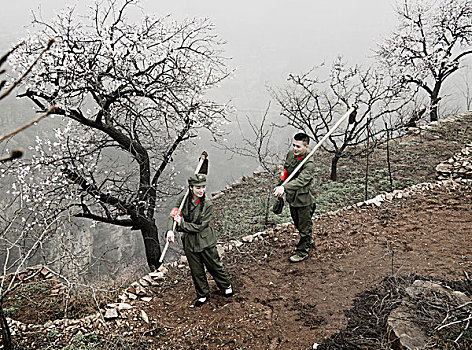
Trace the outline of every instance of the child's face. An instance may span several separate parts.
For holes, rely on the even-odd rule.
[[[304,143],[306,142],[301,141],[293,140],[292,146],[294,155],[298,156],[302,155],[306,153],[309,147],[310,146]]]
[[[192,186],[191,188],[193,195],[199,198],[203,196],[206,191],[206,186]]]

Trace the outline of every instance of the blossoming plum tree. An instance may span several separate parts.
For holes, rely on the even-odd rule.
[[[105,1],[92,7],[89,15],[81,18],[72,7],[65,9],[53,20],[48,22],[36,17],[32,20],[36,30],[25,39],[25,44],[15,52],[14,67],[19,70],[23,69],[51,37],[56,42],[24,81],[24,91],[18,96],[29,98],[41,111],[56,106],[52,113],[59,116],[54,137],[44,138],[38,136],[34,155],[19,173],[23,191],[29,191],[32,200],[47,200],[47,208],[66,208],[73,216],[141,230],[148,264],[151,269],[157,268],[160,254],[158,231],[154,218],[156,203],[163,198],[179,191],[172,184],[172,170],[169,165],[177,150],[183,147],[186,140],[195,137],[200,129],[204,128],[217,135],[228,107],[205,97],[207,90],[215,87],[232,72],[227,69],[221,41],[214,32],[214,26],[206,19],[188,19],[179,23],[168,17],[145,16],[135,23],[127,19],[129,12],[137,0]]]
[[[398,6],[397,12],[399,19],[397,28],[391,35],[378,45],[377,54],[383,65],[393,72],[400,84],[410,84],[415,85],[429,97],[429,113],[431,122],[438,120],[438,105],[441,98],[440,93],[444,83],[449,77],[461,67],[465,57],[472,54],[472,0],[442,0],[438,1],[412,0],[405,0],[402,6]]]

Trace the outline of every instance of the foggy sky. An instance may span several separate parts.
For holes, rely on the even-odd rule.
[[[239,111],[263,110],[269,99],[260,102],[260,95],[266,95],[266,85],[276,85],[284,82],[288,74],[305,72],[315,65],[325,62],[329,65],[337,55],[343,55],[349,64],[365,63],[371,55],[376,43],[392,29],[395,19],[393,8],[394,4],[393,0],[296,0],[292,1],[254,0],[227,1],[219,0],[143,0],[141,4],[142,12],[163,15],[170,14],[177,19],[188,17],[206,17],[212,20],[220,37],[227,42],[226,55],[232,58],[230,65],[237,68],[233,81],[226,83],[220,93],[232,100]],[[79,2],[67,0],[21,0],[7,1],[3,0],[0,18],[0,47],[3,51],[26,34],[27,27],[31,20],[31,11],[40,11],[44,19],[49,19],[66,4],[75,4],[80,12],[84,10],[84,4],[93,4],[93,0],[83,0]],[[247,101],[252,96],[258,96],[257,101]],[[254,89],[260,92],[254,94]],[[249,95],[247,89],[252,91]]]
[[[225,1],[221,0],[142,0],[140,10],[134,10],[131,20],[139,18],[143,14],[171,15],[178,20],[187,17],[207,17],[216,25],[215,32],[227,43],[225,47],[227,57],[232,57],[228,67],[236,68],[234,78],[223,83],[220,89],[212,94],[220,102],[230,101],[237,111],[237,118],[243,121],[246,116],[257,118],[262,116],[270,100],[267,86],[275,87],[284,84],[289,73],[299,74],[304,73],[314,66],[324,62],[329,66],[338,55],[343,55],[348,64],[368,64],[376,43],[392,30],[395,22],[394,8],[394,0],[294,0],[290,1],[256,0]],[[84,11],[87,5],[95,3],[91,0],[74,1],[66,0],[18,0],[10,1],[2,0],[2,11],[0,15],[0,52],[4,52],[22,37],[26,35],[31,18],[31,10],[41,14],[45,20],[50,20],[66,3],[75,5],[79,13]],[[232,180],[253,170],[256,165],[249,160],[240,160],[237,168],[225,167],[218,177],[219,183],[214,183],[211,189],[220,188]],[[225,162],[229,156],[213,149],[212,154],[217,163]],[[271,114],[279,114],[274,103]],[[22,100],[21,104],[30,103]]]

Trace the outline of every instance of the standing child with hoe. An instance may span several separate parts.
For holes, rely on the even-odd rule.
[[[216,235],[210,225],[213,209],[211,200],[205,197],[206,187],[206,176],[202,174],[194,174],[188,178],[189,194],[187,197],[182,196],[178,199],[176,208],[173,208],[169,216],[167,238],[169,242],[174,242],[174,231],[173,233],[174,220],[177,224],[177,230],[183,232],[182,240],[184,251],[188,261],[192,277],[197,295],[197,299],[194,305],[198,308],[208,301],[210,293],[205,267],[213,277],[218,287],[222,290],[225,297],[233,296],[233,291],[229,277],[225,269],[222,264],[216,247],[217,239]],[[184,199],[185,202],[180,213],[178,208],[181,204]]]
[[[274,194],[277,200],[285,194],[286,199],[289,204],[291,216],[300,235],[300,239],[295,250],[295,254],[290,257],[290,262],[300,262],[304,260],[308,257],[310,246],[313,245],[312,230],[312,217],[316,206],[315,202],[314,187],[312,182],[314,175],[315,165],[312,157],[306,160],[300,169],[287,184],[281,185],[291,174],[295,169],[308,155],[309,141],[309,136],[304,133],[297,133],[294,137],[292,145],[292,150],[288,153],[280,178],[279,186],[275,187]]]

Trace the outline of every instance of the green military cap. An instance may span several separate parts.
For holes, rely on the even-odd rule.
[[[206,176],[202,174],[192,174],[188,179],[188,184],[192,186],[202,186],[206,185]]]

